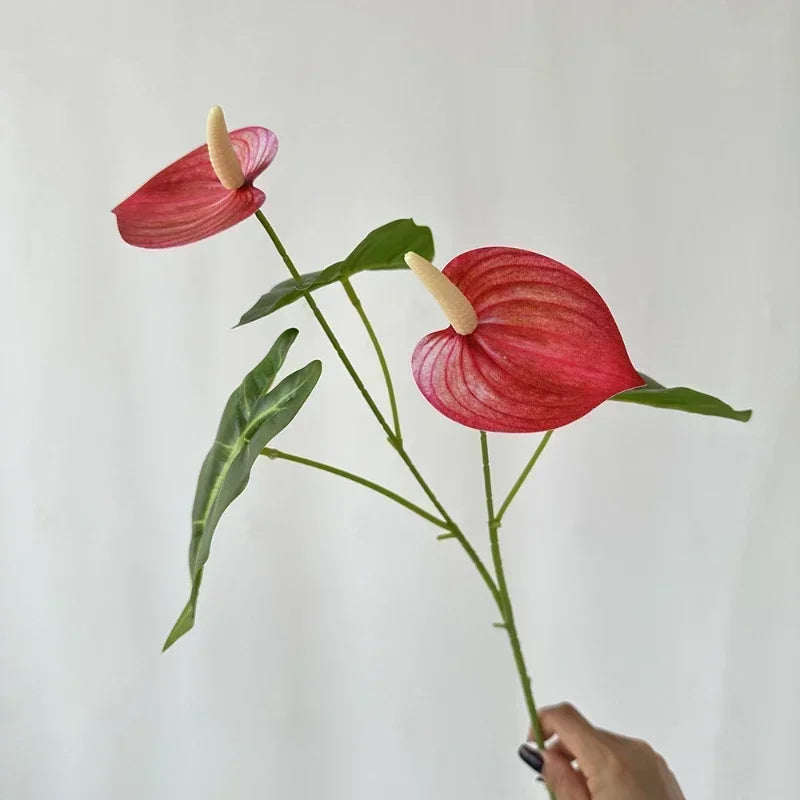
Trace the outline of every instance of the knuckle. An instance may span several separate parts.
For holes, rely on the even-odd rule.
[[[556,791],[563,790],[567,777],[563,771],[559,770],[554,770],[548,775],[547,780],[548,784]]]
[[[635,738],[630,740],[629,747],[632,753],[640,757],[656,758],[656,754],[650,744],[642,739]]]
[[[565,701],[554,706],[552,711],[563,718],[574,718],[580,715],[575,707],[571,702]]]
[[[628,770],[625,762],[621,755],[616,749],[610,748],[604,748],[602,752],[602,770],[604,775],[609,779],[617,782],[624,778]]]
[[[631,773],[632,763],[636,760],[629,742],[615,742],[606,743],[600,753],[602,760],[602,768],[603,774],[616,783],[624,784]]]
[[[547,779],[548,785],[553,789],[557,796],[569,796],[568,792],[572,790],[575,778],[567,770],[558,770]]]

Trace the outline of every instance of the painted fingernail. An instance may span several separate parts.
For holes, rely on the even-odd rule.
[[[542,756],[534,746],[528,743],[523,743],[518,749],[518,754],[523,761],[531,768],[538,773],[542,772],[544,762]]]

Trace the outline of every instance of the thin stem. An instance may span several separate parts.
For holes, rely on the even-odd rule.
[[[487,515],[487,522],[489,526],[493,560],[496,566],[499,557],[499,545],[496,535],[492,535],[492,531],[496,532],[491,475],[488,452],[488,444],[486,432],[480,431],[484,481],[484,487]],[[497,583],[498,587],[498,606],[505,623],[508,614],[506,594],[498,579]],[[497,547],[497,554],[494,553]]]
[[[518,639],[500,554],[498,535],[499,520],[524,481],[543,448],[542,444],[501,508],[498,519],[494,514],[487,438],[485,431],[481,434],[488,521],[492,553],[496,576],[496,582],[464,534],[451,518],[420,473],[403,447],[393,389],[388,369],[376,336],[355,293],[347,281],[343,282],[348,296],[358,312],[376,349],[387,384],[394,422],[394,430],[389,426],[339,342],[310,292],[303,288],[300,274],[271,225],[261,211],[257,210],[255,215],[271,240],[345,368],[392,445],[441,516],[441,520],[388,489],[364,478],[332,466],[268,448],[263,449],[263,454],[316,468],[358,483],[391,499],[448,532],[440,538],[456,538],[474,565],[495,600],[503,620],[500,625],[507,630],[537,743],[540,747],[544,746],[543,734],[532,692],[531,683]]]
[[[389,441],[443,519],[471,560],[497,602],[499,597],[497,587],[491,575],[472,546],[444,508],[417,468],[372,398],[354,367],[350,361],[310,292],[302,288],[301,277],[299,273],[273,228],[261,211],[257,209],[255,216],[265,230],[299,288],[342,363],[378,422],[386,434]]]
[[[460,529],[455,526],[452,530],[456,538],[473,563],[490,592],[498,607],[502,610],[502,599],[498,588],[493,578],[468,540]]]
[[[491,477],[491,472],[488,448],[488,438],[485,431],[480,431],[480,435],[485,495],[487,511],[487,520],[490,527],[494,525],[495,519],[493,500],[493,495]]]
[[[530,675],[528,673],[517,632],[511,603],[501,557],[498,532],[499,524],[494,514],[487,433],[481,431],[480,436],[489,533],[493,560],[500,599],[499,607],[509,639],[515,663],[519,676],[536,742],[540,748],[544,748],[544,736],[533,695]]]
[[[255,215],[267,233],[290,273],[297,283],[311,310],[330,342],[348,373],[375,417],[390,439],[394,441],[394,433],[387,423],[351,362],[345,353],[338,340],[310,292],[303,290],[300,275],[273,228],[261,211],[257,210]]]
[[[402,438],[397,404],[391,376],[381,345],[360,300],[349,279],[345,276],[341,282],[350,301],[359,316],[372,343],[384,377],[391,409],[395,439],[402,444]]]
[[[495,518],[495,520],[499,526],[505,513],[532,470],[541,454],[544,450],[554,431],[547,431],[539,443],[533,455],[525,467],[502,504]]]
[[[349,480],[372,490],[394,501],[435,525],[450,531],[447,523],[436,517],[405,498],[381,485],[355,474],[327,464],[284,452],[273,448],[264,448],[260,453],[271,459],[279,459],[311,467]]]

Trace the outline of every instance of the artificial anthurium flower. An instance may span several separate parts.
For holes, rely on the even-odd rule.
[[[227,229],[254,213],[265,201],[265,194],[251,184],[265,170],[277,154],[278,142],[274,133],[264,127],[247,127],[228,132],[222,110],[216,105],[209,113],[207,124],[207,142],[161,171],[113,210],[121,236],[129,244],[146,248],[166,248],[192,243]]]
[[[428,401],[444,415],[471,428],[499,432],[538,432],[568,425],[616,394],[645,384],[633,366],[616,324],[605,302],[588,282],[565,265],[537,253],[509,247],[485,247],[458,255],[441,271],[415,253],[406,254],[406,262],[436,298],[452,326],[423,337],[412,355],[413,378]]]

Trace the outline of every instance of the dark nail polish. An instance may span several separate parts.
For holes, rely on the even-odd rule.
[[[523,761],[537,773],[541,773],[543,768],[543,760],[542,756],[536,748],[528,743],[523,743],[518,750],[518,754]]]

